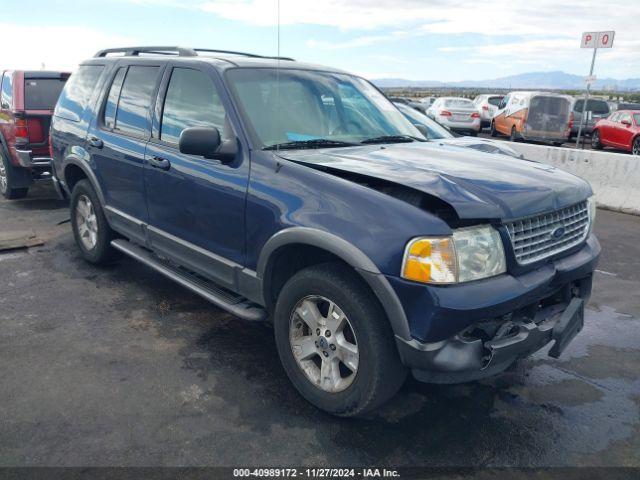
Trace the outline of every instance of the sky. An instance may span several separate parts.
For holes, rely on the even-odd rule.
[[[587,75],[592,51],[579,48],[581,31],[616,30],[614,49],[599,51],[595,72],[597,77],[640,78],[640,0],[396,0],[230,0],[103,0],[97,1],[23,0],[17,9],[15,0],[0,0],[0,31],[4,40],[0,44],[0,66],[7,68],[41,68],[74,70],[78,63],[102,48],[133,45],[174,45],[247,51],[267,55],[278,54],[278,17],[280,21],[280,55],[344,69],[372,79],[385,78],[450,81],[491,79],[526,72],[561,70],[571,74]]]

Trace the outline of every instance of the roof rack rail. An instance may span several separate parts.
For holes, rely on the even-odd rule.
[[[97,52],[93,58],[104,57],[111,53],[122,53],[126,56],[138,56],[142,53],[147,53],[163,55],[177,54],[179,56],[190,57],[197,56],[196,51],[190,48],[186,48],[175,46],[144,46],[140,47],[127,47],[103,49]]]
[[[192,49],[196,52],[215,53],[219,53],[223,54],[243,56],[253,58],[259,58],[279,60],[295,61],[296,60],[290,57],[267,56],[261,55],[245,52],[226,50],[213,49],[197,48]]]
[[[121,53],[127,56],[138,56],[142,53],[146,53],[162,55],[177,55],[183,57],[191,57],[198,56],[198,52],[209,53],[218,53],[228,55],[242,56],[252,58],[259,58],[292,61],[296,61],[292,58],[288,57],[266,56],[244,52],[227,50],[210,49],[200,48],[187,48],[175,46],[143,46],[139,47],[127,47],[103,49],[97,52],[93,58],[105,57],[112,53]]]

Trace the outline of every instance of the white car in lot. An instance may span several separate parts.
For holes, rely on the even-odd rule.
[[[495,94],[482,94],[475,97],[473,101],[474,104],[481,116],[481,128],[489,127],[494,115],[498,111],[500,103],[501,103],[505,95]]]
[[[456,132],[476,136],[481,129],[481,123],[480,114],[471,100],[457,97],[441,97],[436,100],[427,111],[427,115],[442,125]]]

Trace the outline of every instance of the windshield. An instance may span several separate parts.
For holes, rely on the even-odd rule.
[[[634,117],[636,125],[640,126],[640,114],[634,114]]]
[[[248,68],[230,69],[227,73],[228,82],[241,108],[242,113],[252,130],[254,142],[263,148],[294,142],[312,144],[314,140],[329,140],[334,143],[325,142],[326,146],[338,146],[339,141],[347,145],[361,142],[372,138],[391,137],[423,138],[419,131],[405,118],[389,100],[365,80],[349,75],[305,70]]]
[[[428,139],[433,140],[447,138],[454,138],[454,136],[445,128],[425,115],[412,108],[402,104],[397,104],[398,109],[406,116],[413,125],[423,125],[428,131]]]
[[[460,98],[455,98],[453,99],[449,99],[445,100],[444,105],[449,108],[454,107],[467,107],[474,108],[473,102],[471,100]]]
[[[502,96],[492,96],[494,97],[489,97],[488,102],[490,104],[497,107],[499,106],[504,97]]]

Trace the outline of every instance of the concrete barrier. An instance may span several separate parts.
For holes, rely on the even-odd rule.
[[[640,215],[640,157],[628,154],[614,153],[604,151],[582,150],[531,144],[518,142],[504,142],[528,158],[555,166],[581,177],[590,183],[595,193],[598,206],[609,209],[633,214]]]

